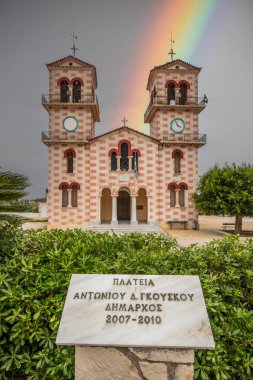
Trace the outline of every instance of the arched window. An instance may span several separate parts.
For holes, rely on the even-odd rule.
[[[68,151],[67,156],[67,173],[73,173],[73,169],[74,155],[72,151]]]
[[[175,101],[175,84],[173,83],[169,83],[168,88],[168,104],[173,103],[170,101]]]
[[[73,185],[72,187],[71,194],[71,206],[73,207],[77,207],[78,201],[77,193],[78,191],[78,187],[77,185]]]
[[[181,83],[180,85],[180,89],[179,91],[180,95],[179,100],[179,104],[183,105],[187,103],[187,84],[185,83]]]
[[[181,153],[178,151],[176,151],[174,155],[174,173],[176,174],[180,174],[181,172]]]
[[[67,207],[68,205],[68,187],[67,185],[63,185],[61,188],[62,192],[62,207]]]
[[[185,186],[183,185],[181,185],[179,189],[179,206],[181,207],[185,207]]]
[[[123,171],[127,171],[129,170],[129,166],[128,151],[128,144],[126,143],[122,143],[121,146],[121,152],[120,165],[120,169]]]
[[[133,152],[132,159],[132,170],[136,172],[138,171],[138,154],[137,152]]]
[[[112,152],[111,155],[111,171],[116,171],[117,169],[117,154],[116,152]]]
[[[170,185],[169,190],[170,188],[170,205],[171,207],[175,207],[176,205],[176,186],[174,185]]]
[[[61,102],[68,102],[69,100],[69,89],[68,84],[66,80],[62,80],[60,84],[60,98]]]
[[[81,85],[80,81],[76,80],[75,80],[73,84],[73,102],[80,102],[81,98]]]

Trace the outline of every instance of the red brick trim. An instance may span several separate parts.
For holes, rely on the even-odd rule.
[[[66,186],[68,187],[66,188],[69,188],[69,184],[67,182],[63,182],[59,185],[59,189],[62,190],[63,187]]]
[[[175,158],[175,154],[178,153],[180,153],[180,157],[182,160],[183,156],[183,152],[181,150],[177,149],[173,151],[172,154],[172,158]]]
[[[79,184],[76,182],[72,182],[69,186],[68,188],[71,189],[75,186],[77,186],[77,189],[80,190],[80,184]]]
[[[178,187],[178,186],[175,182],[173,182],[167,185],[169,186],[167,187],[169,191],[170,189],[170,188],[174,186],[176,190]]]
[[[141,153],[140,153],[139,149],[133,149],[131,152],[133,156],[133,153],[137,153],[137,156],[140,157],[141,157]]]
[[[67,158],[68,153],[72,153],[73,157],[76,158],[76,153],[74,149],[68,148],[70,149],[65,150],[64,153],[64,158]]]
[[[184,183],[180,183],[178,186],[179,190],[182,185],[186,191],[187,189],[188,191],[188,185]]]
[[[82,79],[78,77],[74,77],[71,81],[71,85],[75,84],[74,83],[74,81],[77,81],[75,80],[79,81],[82,86],[84,85],[84,83]]]
[[[131,145],[130,141],[123,139],[125,140],[121,140],[118,144],[118,149],[120,153],[121,151],[121,146],[124,142],[125,143],[128,145],[129,151],[130,156],[132,153]]]
[[[121,156],[121,146],[124,142],[125,143],[128,145],[128,155],[131,156],[134,154],[132,153],[137,153],[137,156],[140,157],[141,157],[141,154],[139,149],[131,149],[131,142],[125,139],[120,141],[119,141],[118,145],[118,149],[113,148],[108,152],[108,156],[111,157],[111,155],[114,151],[115,152],[117,156]]]
[[[181,80],[178,84],[179,89],[181,84],[186,84],[188,90],[189,88],[190,90],[190,83],[189,82],[185,80]]]
[[[111,157],[112,153],[116,153],[117,157],[118,155],[118,150],[116,149],[111,149],[108,154],[109,157]]]
[[[65,80],[65,82],[66,80],[69,86],[71,83],[71,81],[66,77],[62,77],[58,79],[57,84],[58,85],[60,85],[61,82]]]
[[[168,80],[165,85],[165,88],[168,88],[169,84],[171,84],[171,83],[175,85],[175,87],[178,87],[178,85],[176,81],[172,80]]]

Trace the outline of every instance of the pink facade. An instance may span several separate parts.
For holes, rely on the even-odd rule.
[[[121,220],[129,221],[133,224],[140,222],[155,223],[170,221],[187,221],[189,229],[197,216],[191,198],[196,189],[198,174],[198,148],[206,143],[205,135],[200,135],[198,129],[198,114],[205,107],[205,103],[198,96],[198,76],[200,69],[179,60],[157,67],[150,72],[147,87],[150,93],[150,103],[145,113],[145,122],[150,123],[150,136],[126,127],[122,127],[98,136],[94,136],[94,123],[100,121],[99,108],[95,94],[97,83],[95,67],[74,57],[70,56],[47,65],[49,72],[49,95],[43,95],[42,103],[49,113],[49,131],[42,133],[42,140],[48,146],[49,154],[48,181],[48,228],[69,228],[104,222],[114,224]]]

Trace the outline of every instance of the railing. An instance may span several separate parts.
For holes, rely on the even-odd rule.
[[[80,141],[92,139],[92,135],[90,133],[84,132],[53,132],[46,131],[42,132],[42,141],[46,141],[45,142],[50,140],[54,141],[55,140],[76,140]]]
[[[164,132],[162,141],[175,142],[195,143],[204,144],[207,142],[207,138],[206,134],[192,134],[186,133],[180,134],[170,133]]]
[[[94,95],[82,95],[76,99],[73,98],[73,96],[62,96],[59,94],[43,94],[42,97],[42,102],[43,104],[54,103],[61,103],[76,104],[74,103],[81,104],[94,104],[98,105],[98,101],[96,96]]]
[[[188,98],[177,97],[176,96],[174,100],[169,100],[167,96],[152,96],[150,100],[149,104],[145,113],[144,118],[146,119],[148,113],[153,105],[167,105],[172,107],[175,106],[196,106],[205,107],[206,105],[206,97],[186,97]]]

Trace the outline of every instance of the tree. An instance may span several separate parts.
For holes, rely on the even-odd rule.
[[[8,171],[0,171],[0,211],[15,211],[12,206],[16,202],[21,198],[26,195],[25,188],[29,186],[29,181],[27,177],[23,175],[17,173],[13,173]]]
[[[235,217],[235,233],[241,233],[242,227],[242,217],[246,216],[251,217],[253,216],[253,166],[244,164],[237,166],[234,164],[231,166],[227,165],[221,168],[217,165],[204,174],[200,181],[198,192],[193,195],[193,199],[197,210],[208,215],[227,215]]]

